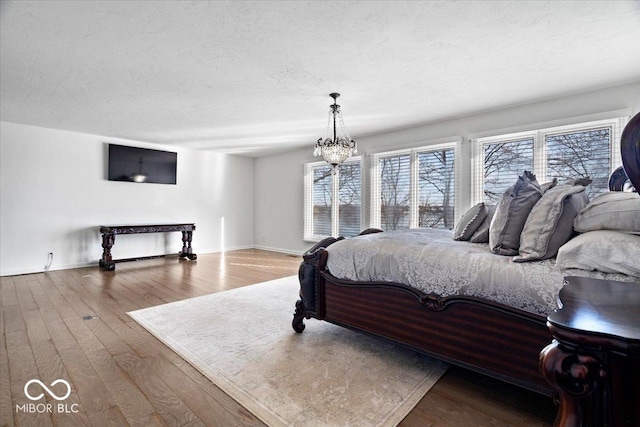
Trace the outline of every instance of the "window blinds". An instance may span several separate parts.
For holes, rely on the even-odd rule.
[[[313,178],[312,191],[313,197],[312,202],[313,228],[312,235],[331,236],[332,198],[332,184],[331,165],[313,167]]]
[[[587,176],[594,180],[587,188],[587,194],[592,198],[608,190],[608,178],[612,171],[621,164],[619,144],[620,134],[629,117],[601,120],[511,134],[480,138],[472,140],[472,197],[471,204],[482,201],[493,204],[497,203],[503,192],[526,170],[534,171],[540,184],[556,178],[561,182]]]
[[[454,227],[455,175],[454,166],[454,150],[450,148],[441,150],[417,153],[418,167],[418,228],[434,227],[450,229]]]
[[[610,174],[611,152],[611,143],[612,127],[606,127],[574,132],[550,134],[545,135],[547,171],[547,178],[557,178],[561,182],[581,177],[590,177],[593,181],[586,189],[588,196],[592,198],[608,190],[608,179]]]
[[[455,185],[456,179],[455,164],[456,142],[413,149],[374,154],[372,162],[371,226],[389,230],[430,227],[451,229],[454,225],[455,217]]]
[[[362,185],[361,174],[361,162],[351,162],[342,164],[339,168],[338,175],[339,184],[338,187],[339,212],[338,227],[338,235],[347,237],[359,234],[361,230],[361,189]]]
[[[522,175],[524,170],[533,171],[533,162],[534,142],[533,138],[523,139],[503,142],[484,144],[484,202],[488,204],[495,204],[499,201],[506,189],[513,185],[518,176]]]
[[[316,241],[329,236],[337,236],[341,235],[346,237],[356,235],[362,230],[362,201],[361,159],[357,157],[340,165],[336,171],[332,174],[332,166],[323,161],[305,164],[304,183],[304,236],[306,240]]]

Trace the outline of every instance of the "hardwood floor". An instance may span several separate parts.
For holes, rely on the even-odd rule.
[[[241,250],[218,254],[200,254],[197,263],[169,258],[118,264],[115,272],[103,272],[94,267],[0,278],[0,327],[3,333],[0,351],[0,425],[37,426],[59,425],[70,426],[262,426],[261,422],[131,319],[125,312],[296,274],[300,258],[261,250]],[[556,410],[550,399],[453,366],[404,420],[400,426],[551,426]],[[29,414],[24,388],[30,379],[38,379],[48,386],[56,379],[67,379],[72,385],[72,392],[61,411],[53,410],[50,414],[42,404]],[[56,393],[64,393],[64,386],[51,386]],[[47,395],[47,403],[53,405],[61,403]]]

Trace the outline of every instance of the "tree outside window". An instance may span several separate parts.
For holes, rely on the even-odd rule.
[[[521,174],[526,170],[533,171],[533,156],[534,142],[533,138],[528,138],[519,140],[496,143],[484,144],[484,201],[488,204],[497,204],[506,189],[510,187]]]
[[[600,121],[597,125],[592,122],[563,128],[546,129],[525,133],[511,139],[506,135],[478,140],[482,155],[482,200],[488,204],[497,204],[506,189],[512,185],[525,170],[532,171],[537,177],[539,184],[555,179],[562,183],[579,178],[589,178],[593,181],[585,190],[591,199],[608,190],[608,177],[617,164],[612,156],[615,151],[614,136],[621,125],[622,119]]]
[[[547,154],[547,177],[557,178],[559,182],[564,182],[570,179],[590,177],[593,181],[587,188],[586,192],[591,199],[608,190],[608,178],[611,172],[610,168],[611,158],[611,127],[576,132],[545,135],[545,139]]]
[[[454,225],[454,185],[455,181],[454,164],[454,149],[441,150],[418,153],[419,204],[418,211],[419,219],[418,228],[439,228],[452,229]]]
[[[307,164],[305,177],[305,238],[315,240],[325,237],[341,235],[347,237],[357,235],[361,230],[361,161],[357,160],[342,163],[334,173],[332,166],[322,162]]]
[[[373,212],[374,226],[378,226],[385,230],[393,230],[415,228],[453,228],[455,217],[455,171],[454,167],[455,151],[453,144],[444,144],[439,148],[426,147],[389,154],[383,153],[377,155],[377,182],[372,191],[375,212]],[[377,217],[379,223],[375,223]]]

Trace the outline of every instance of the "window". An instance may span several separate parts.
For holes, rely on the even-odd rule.
[[[312,234],[319,236],[331,236],[331,231],[332,191],[332,184],[331,165],[323,165],[312,168],[311,172],[312,174]]]
[[[410,154],[385,157],[378,158],[379,180],[380,183],[378,195],[380,201],[379,205],[380,227],[386,230],[393,230],[405,228],[409,228],[410,224],[410,209],[411,183],[410,174],[411,170],[410,163]]]
[[[589,177],[594,181],[586,189],[590,199],[608,190],[608,177],[613,170],[620,165],[619,145],[620,135],[626,119],[620,118],[538,130],[474,139],[472,141],[473,156],[472,165],[472,203],[483,201],[489,204],[496,204],[506,189],[512,185],[525,170],[530,170],[536,175],[539,183],[547,182],[555,178],[561,183],[574,178]]]
[[[497,204],[505,190],[513,184],[515,180],[513,177],[518,177],[525,170],[533,171],[533,151],[534,142],[533,138],[527,138],[516,140],[484,144],[484,202],[490,204]]]
[[[324,162],[309,163],[305,165],[305,204],[304,239],[309,240],[317,240],[330,236],[343,236],[347,237],[357,235],[362,229],[361,188],[362,184],[361,173],[361,162],[360,157],[340,165],[334,175],[332,171],[332,166]]]
[[[434,227],[451,229],[454,225],[455,178],[454,167],[454,148],[444,149],[443,150],[422,152],[417,153],[418,167],[418,228]]]
[[[357,235],[362,231],[361,224],[362,213],[361,208],[361,188],[362,184],[361,175],[361,162],[353,162],[345,163],[340,166],[337,174],[338,184],[338,198],[339,202],[338,209],[338,235],[347,237]]]
[[[456,143],[447,143],[432,146],[377,154],[372,157],[372,169],[371,226],[389,230],[416,228],[453,228],[455,217],[455,163]]]
[[[569,179],[579,177],[590,177],[593,181],[586,191],[590,198],[608,190],[608,179],[611,172],[612,125],[587,130],[552,134],[546,134],[544,138],[546,148],[547,176],[553,178],[558,178],[559,183]],[[619,148],[615,153],[619,153]]]

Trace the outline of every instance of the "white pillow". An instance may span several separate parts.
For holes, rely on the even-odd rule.
[[[640,233],[640,194],[632,192],[624,192],[610,191],[602,194],[595,198],[583,209],[579,212],[574,221],[574,227],[577,232],[586,232],[598,230],[615,230],[630,233]]]
[[[556,261],[556,267],[563,269],[573,268],[592,271],[596,270],[607,273],[620,273],[640,277],[640,236],[611,230],[598,230],[582,234],[570,240],[559,249]]]
[[[570,239],[574,233],[573,226],[574,219],[578,212],[588,204],[589,200],[584,186],[570,185],[560,185],[548,190],[534,206],[526,220],[520,239],[519,255],[513,258],[513,262],[523,262],[550,258],[556,256],[558,249]]]

